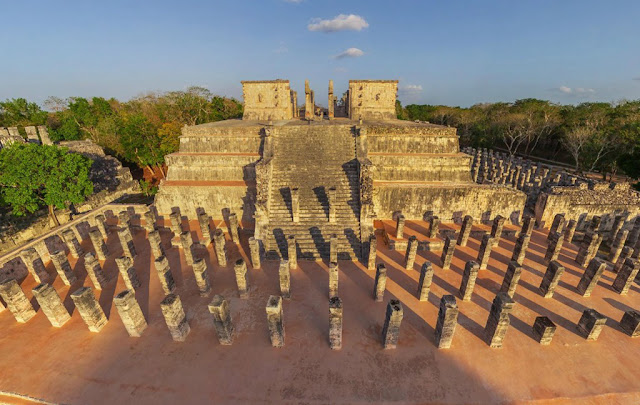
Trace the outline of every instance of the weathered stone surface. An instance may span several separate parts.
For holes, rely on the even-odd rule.
[[[597,340],[606,322],[607,318],[594,309],[585,309],[577,325],[577,329],[583,336],[586,340],[593,341]]]
[[[238,259],[234,265],[234,270],[240,298],[244,299],[248,299],[249,297],[248,273],[246,263],[243,259]]]
[[[378,263],[377,265],[374,285],[374,289],[373,293],[375,301],[379,302],[383,301],[384,294],[386,286],[387,273],[386,266],[382,263]]]
[[[623,248],[629,233],[629,231],[623,229],[618,232],[613,241],[611,245],[610,253],[608,258],[610,262],[615,263],[618,259]]]
[[[343,311],[342,306],[342,300],[337,296],[329,298],[329,344],[331,349],[336,350],[340,350],[342,346]]]
[[[494,218],[490,235],[492,239],[492,243],[495,247],[499,242],[502,235],[503,230],[506,219],[500,215],[499,215]]]
[[[597,284],[600,277],[604,271],[606,267],[606,262],[598,258],[593,258],[582,276],[577,287],[578,292],[584,297],[589,297],[591,293]]]
[[[459,235],[458,234],[457,244],[462,247],[466,246],[470,235],[473,224],[473,219],[470,215],[466,215],[464,218]]]
[[[396,219],[396,238],[401,239],[404,237],[404,233],[405,219],[404,215],[400,214],[399,214]]]
[[[442,270],[449,270],[451,263],[455,250],[456,244],[456,240],[451,236],[446,236],[444,246],[441,256]]]
[[[249,239],[249,243],[252,265],[253,269],[257,269],[261,268],[261,261],[260,242],[254,237],[250,237]]]
[[[291,299],[290,290],[290,269],[289,264],[287,259],[281,259],[279,267],[279,278],[280,292],[282,297],[286,299]]]
[[[168,260],[165,256],[161,256],[156,258],[154,263],[158,277],[165,295],[168,295],[175,292],[175,282],[173,276],[171,272],[170,265]]]
[[[201,258],[194,261],[192,266],[196,283],[199,291],[199,295],[203,297],[208,297],[210,293],[211,289],[210,285],[208,272],[207,265],[204,259]]]
[[[361,119],[390,120],[396,118],[395,106],[398,84],[398,80],[350,80],[348,98],[349,116],[352,120]]]
[[[504,339],[510,323],[510,315],[516,302],[504,292],[499,292],[494,299],[491,308],[485,329],[485,338],[490,347],[494,348],[498,348],[502,347]]]
[[[557,260],[560,252],[562,248],[564,239],[563,235],[559,232],[555,232],[552,234],[548,235],[548,247],[544,259],[547,263],[553,261]]]
[[[133,261],[130,257],[122,256],[122,257],[114,259],[127,289],[134,290],[140,287],[141,283],[138,278],[137,273],[133,265]]]
[[[243,120],[288,120],[294,118],[294,112],[297,108],[292,102],[292,92],[288,80],[282,80],[263,81],[242,81],[244,107],[243,116]]]
[[[227,266],[227,262],[226,241],[223,231],[220,229],[216,229],[214,236],[214,241],[215,251],[219,267],[220,266],[225,267]]]
[[[118,237],[120,241],[123,250],[123,254],[129,258],[134,259],[137,255],[131,232],[129,227],[120,227],[117,231]]]
[[[463,301],[470,301],[472,295],[479,269],[479,264],[474,261],[468,261],[465,266],[462,279],[461,285],[459,290],[459,294]]]
[[[337,262],[338,258],[338,239],[336,234],[332,234],[330,240],[330,263],[333,262]]]
[[[544,316],[536,317],[532,330],[534,338],[542,345],[549,345],[551,342],[556,330],[556,326],[548,317]]]
[[[121,228],[122,227],[131,228],[131,218],[128,211],[127,210],[123,210],[118,213],[118,222]]]
[[[285,331],[283,319],[283,312],[282,297],[271,295],[267,301],[266,310],[268,324],[271,343],[273,347],[283,347],[285,343]]]
[[[108,237],[108,233],[107,228],[106,219],[104,215],[100,214],[101,215],[96,215],[94,219],[95,223],[96,226],[101,234],[103,239],[107,239]]]
[[[592,231],[588,231],[585,235],[576,257],[576,261],[580,266],[585,267],[596,255],[603,238],[599,235]]]
[[[339,267],[337,262],[332,262],[329,266],[329,298],[338,297],[339,275]]]
[[[287,239],[288,259],[289,265],[291,270],[295,270],[298,266],[297,261],[297,248],[296,239],[294,235],[289,235]]]
[[[168,294],[160,304],[163,315],[171,336],[173,340],[181,342],[185,341],[190,332],[190,328],[180,297],[175,294]]]
[[[548,238],[556,232],[560,234],[563,232],[565,225],[565,218],[564,214],[556,214],[553,221],[548,234]]]
[[[517,263],[522,267],[530,240],[531,235],[521,232],[517,239],[515,244],[514,249],[511,260]]]
[[[194,261],[193,248],[193,241],[191,233],[189,231],[181,232],[180,238],[181,242],[181,247],[182,247],[187,265],[193,265]]]
[[[121,292],[114,297],[114,303],[120,317],[130,337],[140,337],[147,327],[147,323],[140,307],[135,297],[135,291],[127,289]]]
[[[459,311],[455,297],[452,295],[445,295],[441,298],[438,316],[435,332],[435,338],[436,346],[440,349],[445,349],[450,348],[456,328],[458,315]]]
[[[238,218],[236,213],[230,213],[228,218],[229,222],[229,231],[232,242],[238,244],[240,243],[239,232],[239,225]]]
[[[0,284],[0,296],[18,323],[25,323],[31,319],[36,314],[29,300],[24,293],[22,289],[15,279],[8,279]]]
[[[201,231],[202,235],[202,239],[200,240],[200,244],[206,247],[212,242],[211,225],[211,217],[202,209],[197,215],[197,217]]]
[[[522,268],[517,262],[511,261],[508,265],[508,267],[504,277],[503,282],[500,289],[500,292],[505,292],[511,298],[513,298],[519,281],[521,276]]]
[[[230,345],[233,343],[234,329],[229,305],[226,299],[221,295],[216,294],[208,306],[209,312],[212,314],[214,326],[218,340],[221,345]]]
[[[51,259],[58,274],[65,285],[69,286],[76,282],[77,278],[73,272],[70,264],[64,251],[56,251],[50,254]]]
[[[291,204],[292,221],[297,224],[300,220],[300,198],[299,189],[297,188],[290,188]]]
[[[46,270],[45,266],[42,259],[38,253],[35,248],[29,248],[20,252],[20,256],[22,260],[26,266],[29,272],[34,278],[36,282],[41,283],[48,282],[50,277]]]
[[[519,233],[518,236],[519,237],[524,234],[527,235],[531,236],[535,223],[535,217],[528,215],[526,215],[523,219],[523,224]]]
[[[634,249],[630,247],[626,246],[622,249],[622,250],[614,266],[613,271],[617,273],[618,273],[623,266],[627,258],[631,257],[634,253]]]
[[[73,257],[77,259],[85,253],[81,246],[75,234],[70,228],[62,232],[62,238],[70,252]]]
[[[370,270],[374,270],[376,265],[377,249],[377,239],[375,235],[371,235],[369,239],[368,248],[368,254],[367,269]]]
[[[105,314],[90,287],[82,287],[73,293],[72,292],[71,297],[83,320],[91,332],[98,332],[107,324],[107,319]]]
[[[98,290],[102,290],[107,284],[109,280],[103,270],[99,261],[95,257],[92,253],[87,253],[84,257],[84,263],[85,269],[94,286]]]
[[[169,216],[170,220],[170,228],[173,234],[171,241],[172,247],[180,247],[181,243],[180,239],[180,235],[184,230],[182,226],[182,219],[179,209],[178,211],[174,210]]]
[[[103,261],[107,259],[107,257],[110,253],[104,241],[103,236],[97,227],[89,229],[89,236],[95,251],[98,259]]]
[[[494,238],[487,234],[485,234],[482,239],[478,254],[477,260],[479,264],[479,270],[486,270],[492,249],[494,245]]]
[[[143,228],[148,232],[152,232],[156,230],[157,230],[157,219],[154,211],[150,209],[149,209],[142,214],[144,221],[144,223]]]
[[[564,229],[563,234],[564,242],[569,243],[571,243],[573,239],[577,226],[577,221],[573,220],[569,220]]]
[[[47,318],[54,327],[62,327],[71,317],[61,300],[55,289],[50,285],[45,283],[41,283],[32,290],[33,293],[40,307]]]
[[[420,301],[428,301],[429,292],[432,281],[434,271],[431,263],[427,261],[423,265],[421,269],[420,277],[418,287],[417,295]]]
[[[631,258],[627,258],[624,264],[618,273],[613,283],[612,284],[612,288],[620,294],[625,295],[627,294],[640,269],[640,262]]]
[[[632,337],[636,337],[640,336],[640,313],[634,310],[630,310],[625,312],[620,322],[620,326],[623,331]]]
[[[405,256],[405,270],[409,270],[413,269],[417,252],[418,245],[418,241],[416,237],[412,235],[408,241],[407,250]]]
[[[393,299],[388,302],[382,334],[383,347],[386,349],[395,349],[398,341],[400,328],[403,317],[403,307],[399,300]]]
[[[153,256],[156,259],[166,255],[163,247],[161,238],[160,234],[158,230],[153,230],[148,233],[148,239]]]
[[[564,272],[564,267],[560,263],[556,261],[549,262],[549,264],[541,282],[539,289],[544,298],[550,298],[552,297],[561,277]]]
[[[437,238],[439,233],[439,226],[441,222],[439,217],[437,216],[431,216],[429,219],[429,230],[427,236],[430,238]]]

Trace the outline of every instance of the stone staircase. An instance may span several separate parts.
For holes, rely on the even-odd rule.
[[[355,137],[350,125],[312,125],[279,128],[274,135],[273,173],[269,201],[269,221],[265,249],[268,258],[288,257],[286,240],[291,234],[296,237],[298,258],[309,259],[329,259],[329,242],[332,234],[336,234],[338,241],[338,259],[355,260],[360,256],[361,246],[359,217],[360,213],[359,192],[359,177],[355,151]],[[291,188],[299,188],[299,221],[294,224],[292,217]],[[332,186],[336,188],[336,220],[329,224],[329,190]]]

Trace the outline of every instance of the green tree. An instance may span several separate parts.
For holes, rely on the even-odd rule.
[[[89,171],[92,163],[90,159],[76,153],[69,153],[67,149],[56,146],[16,143],[0,151],[0,192],[3,201],[11,207],[13,214],[19,216],[34,212],[44,206],[48,207],[49,215],[54,224],[59,225],[55,212],[55,208],[62,209],[68,204],[81,204],[93,191],[93,185],[89,177]]]
[[[37,103],[29,102],[23,98],[18,98],[0,102],[0,126],[19,126],[44,125],[47,119],[48,113],[40,108]]]

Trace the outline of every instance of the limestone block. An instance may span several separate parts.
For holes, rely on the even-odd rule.
[[[542,345],[549,345],[551,342],[556,330],[556,326],[548,317],[544,316],[536,317],[533,327],[533,335],[536,340]]]
[[[291,204],[292,218],[292,222],[297,223],[299,223],[300,219],[300,198],[299,189],[297,188],[290,188]]]
[[[564,272],[564,267],[560,263],[556,261],[549,262],[549,264],[541,282],[539,289],[544,298],[550,298],[553,296],[555,289],[558,284],[561,277]]]
[[[46,126],[38,126],[37,128],[42,144],[47,145],[53,145],[53,143],[50,138],[47,130]]]
[[[374,291],[373,293],[375,301],[382,302],[386,286],[387,272],[386,267],[383,263],[379,263],[376,269],[376,273],[374,285]]]
[[[206,261],[203,258],[193,261],[193,269],[196,282],[199,292],[199,296],[205,297],[209,296],[211,288],[210,286]]]
[[[336,234],[332,234],[330,238],[329,244],[330,250],[330,257],[329,261],[330,263],[339,261],[338,260],[338,239]]]
[[[581,245],[577,254],[576,261],[580,266],[585,267],[596,255],[598,251],[600,244],[602,241],[602,236],[599,235],[592,231],[588,231],[585,235]]]
[[[518,237],[523,234],[531,236],[535,223],[535,217],[528,215],[524,217],[522,226],[519,234]]]
[[[152,232],[156,230],[157,230],[157,219],[155,214],[153,210],[149,209],[143,213],[144,225],[144,229],[148,232]]]
[[[547,263],[553,261],[557,260],[563,245],[564,238],[562,234],[558,232],[554,232],[548,236],[548,247],[544,259]]]
[[[181,342],[185,341],[190,331],[190,327],[185,314],[182,303],[179,296],[175,294],[168,294],[163,300],[160,305],[164,318],[173,340]]]
[[[50,254],[51,259],[58,274],[65,285],[69,286],[76,282],[77,278],[73,272],[70,264],[64,251],[56,251]]]
[[[342,302],[339,297],[336,296],[329,299],[329,340],[330,348],[334,350],[340,350],[342,346],[342,337],[343,315]]]
[[[492,248],[494,245],[494,238],[487,234],[485,234],[482,239],[478,254],[477,260],[479,264],[479,270],[486,270],[487,268]]]
[[[499,292],[505,292],[511,298],[513,298],[516,289],[522,272],[522,268],[516,261],[511,261],[508,265],[508,267]]]
[[[468,261],[465,266],[463,273],[462,281],[460,286],[459,293],[463,301],[470,301],[472,296],[479,269],[479,264],[474,261]]]
[[[593,258],[582,276],[577,287],[578,292],[584,297],[589,297],[591,293],[597,284],[599,279],[606,267],[606,263],[602,260],[598,258]]]
[[[498,245],[500,239],[502,235],[503,230],[506,219],[500,215],[499,215],[494,218],[490,235],[493,240],[491,241],[493,245],[494,246]]]
[[[147,324],[142,311],[135,297],[135,291],[127,289],[121,292],[114,297],[114,304],[125,327],[130,337],[140,337],[146,328]]]
[[[636,337],[640,336],[640,314],[638,311],[630,310],[625,312],[620,322],[620,326],[623,331],[632,337]]]
[[[555,216],[552,224],[549,231],[548,238],[556,232],[561,234],[563,232],[565,224],[565,218],[564,214],[556,214]]]
[[[165,256],[161,256],[155,259],[155,267],[163,290],[165,295],[168,295],[175,292],[175,282],[173,276],[171,272],[170,265],[168,260]]]
[[[401,214],[399,214],[396,219],[396,238],[401,239],[403,238],[404,234],[405,217]]]
[[[231,239],[234,243],[239,244],[240,242],[238,230],[239,228],[238,218],[236,213],[230,213],[229,216],[229,231]]]
[[[631,258],[627,258],[624,264],[621,269],[618,273],[611,287],[620,294],[625,295],[627,294],[640,269],[640,262]]]
[[[148,239],[152,253],[155,259],[160,257],[165,256],[165,252],[162,246],[162,242],[160,234],[158,230],[153,230],[148,233]]]
[[[234,328],[228,302],[223,296],[215,294],[211,302],[208,306],[209,312],[213,315],[214,328],[215,328],[219,343],[222,345],[231,345],[233,341]]]
[[[118,222],[121,228],[123,227],[128,228],[132,227],[131,226],[131,218],[128,211],[127,210],[123,210],[118,213]]]
[[[460,232],[458,236],[457,243],[459,246],[464,247],[466,246],[470,235],[473,224],[473,219],[470,215],[466,215],[463,220]]]
[[[97,227],[89,229],[89,236],[95,251],[98,259],[103,261],[106,260],[109,253],[107,246],[104,241],[103,237],[100,231]]]
[[[290,269],[293,270],[297,268],[297,248],[296,239],[294,235],[289,235],[287,239],[287,244],[288,258]]]
[[[614,272],[618,273],[623,266],[627,258],[631,257],[634,253],[634,249],[630,247],[626,246],[624,246],[617,260],[613,269]]]
[[[26,266],[29,272],[34,278],[36,282],[41,283],[49,281],[49,275],[47,272],[43,261],[38,253],[35,248],[29,248],[20,252],[20,256],[22,260]]]
[[[289,265],[288,260],[281,258],[279,268],[279,281],[281,296],[286,299],[290,299],[291,295],[290,294],[290,269]]]
[[[81,287],[81,288],[72,293],[71,297],[83,320],[91,332],[99,332],[107,322],[106,316],[94,294],[90,287]]]
[[[87,253],[84,257],[84,263],[85,269],[94,286],[97,290],[101,290],[107,284],[109,280],[102,268],[99,261],[95,257],[92,253]]]
[[[577,325],[577,329],[583,336],[586,340],[593,341],[597,340],[606,322],[607,318],[598,312],[594,309],[585,309]]]
[[[383,347],[386,349],[396,349],[398,340],[400,327],[403,317],[403,307],[400,301],[395,299],[389,301],[387,306],[385,320],[382,332],[382,337]]]
[[[240,298],[243,299],[248,299],[249,295],[248,275],[246,263],[243,259],[238,259],[235,263],[234,270]]]
[[[427,261],[423,265],[421,269],[420,277],[418,285],[418,289],[417,294],[420,301],[428,301],[429,292],[432,281],[434,271],[431,263]]]
[[[498,348],[502,347],[504,339],[510,323],[510,314],[512,311],[515,304],[512,298],[503,292],[499,292],[494,299],[491,308],[485,329],[485,338],[490,347],[494,348]]]
[[[134,290],[140,287],[141,283],[138,278],[137,273],[133,265],[133,261],[130,257],[122,256],[122,257],[115,259],[115,261],[127,289]]]
[[[439,217],[437,216],[431,216],[429,219],[430,226],[429,228],[428,235],[426,235],[430,238],[437,238],[438,236],[440,222],[441,222]]]
[[[338,297],[339,274],[339,267],[337,262],[331,262],[329,266],[329,298]]]
[[[374,270],[376,265],[377,249],[377,238],[375,234],[369,237],[368,246],[368,254],[367,269],[370,270]]]
[[[108,233],[107,228],[106,219],[104,215],[100,214],[101,215],[96,215],[94,219],[96,226],[101,234],[103,239],[107,239],[108,237]]]
[[[253,269],[258,269],[262,266],[261,265],[260,242],[253,237],[249,237],[249,243],[252,265]]]
[[[576,230],[577,224],[578,223],[574,220],[569,220],[564,229],[563,234],[564,242],[569,243],[571,243],[573,239]]]
[[[611,245],[610,253],[608,258],[610,262],[615,263],[620,255],[621,253],[629,233],[629,230],[620,230],[615,237]]]
[[[181,246],[182,247],[187,265],[191,266],[194,262],[193,247],[193,240],[191,234],[188,230],[180,234]]]
[[[271,343],[273,347],[283,347],[285,343],[285,330],[283,320],[283,312],[282,297],[271,295],[267,301],[266,310],[268,324]]]
[[[456,328],[459,311],[455,297],[452,295],[445,295],[441,298],[438,316],[435,332],[435,338],[436,346],[440,349],[445,349],[450,348],[455,331]]]
[[[179,211],[174,211],[169,215],[170,221],[170,228],[173,234],[171,241],[172,247],[178,247],[179,249],[181,243],[179,238],[180,234],[184,231],[182,225],[182,219],[181,215]]]
[[[336,221],[336,214],[337,210],[338,202],[336,195],[337,195],[337,189],[334,187],[332,187],[328,189],[327,195],[329,203],[328,222],[331,223],[335,223]]]
[[[118,237],[120,241],[123,250],[123,254],[129,258],[134,259],[137,255],[130,228],[126,227],[122,227],[117,230]]]
[[[70,228],[62,232],[62,238],[69,250],[72,256],[77,259],[84,254],[84,252],[75,234]]]
[[[451,236],[446,236],[444,246],[441,256],[442,270],[449,270],[450,266],[455,250],[456,244],[456,240]]]
[[[18,323],[25,323],[31,319],[36,313],[29,300],[24,293],[22,289],[15,279],[8,279],[0,284],[0,296],[5,303],[7,307]]]
[[[524,261],[530,240],[530,235],[525,233],[521,233],[518,237],[515,244],[514,249],[511,260],[517,262],[521,267]]]
[[[408,240],[407,249],[405,256],[405,270],[409,270],[413,269],[413,266],[415,262],[415,258],[417,253],[418,243],[417,237],[412,235]]]
[[[227,266],[227,256],[226,249],[225,244],[226,246],[226,240],[223,231],[220,229],[216,229],[214,236],[214,243],[217,260],[219,266],[223,267]]]
[[[203,211],[198,214],[198,220],[202,235],[202,239],[200,242],[204,247],[208,246],[212,241],[211,232],[211,228],[210,224],[212,218]]]

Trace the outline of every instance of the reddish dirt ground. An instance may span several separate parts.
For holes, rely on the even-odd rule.
[[[250,300],[239,300],[231,260],[226,268],[218,267],[211,247],[198,249],[209,263],[212,294],[207,298],[198,295],[192,270],[178,249],[166,249],[192,331],[184,343],[172,342],[159,307],[163,296],[144,231],[133,233],[138,254],[134,264],[143,285],[135,294],[150,325],[140,338],[129,338],[111,299],[125,287],[121,279],[97,294],[110,322],[98,333],[90,333],[75,309],[71,320],[60,329],[53,328],[41,311],[26,324],[18,324],[7,309],[0,314],[0,391],[17,393],[55,403],[83,404],[96,403],[142,404],[199,403],[513,403],[640,403],[640,339],[628,338],[617,325],[625,310],[640,307],[640,289],[635,284],[627,296],[620,296],[609,287],[615,275],[606,270],[590,299],[579,296],[575,289],[582,271],[573,260],[578,248],[566,245],[559,259],[567,267],[553,299],[543,299],[537,290],[546,267],[542,262],[547,243],[543,234],[535,230],[515,298],[516,304],[503,348],[491,350],[482,337],[491,302],[500,286],[515,241],[504,237],[493,251],[488,269],[480,272],[471,303],[457,300],[461,313],[451,349],[437,350],[433,340],[440,296],[458,293],[464,262],[476,258],[479,240],[471,238],[468,247],[456,249],[451,270],[442,271],[438,253],[420,251],[413,270],[403,270],[403,253],[385,249],[379,237],[378,258],[387,264],[388,278],[384,303],[373,302],[373,273],[359,263],[340,262],[339,294],[344,306],[343,349],[333,352],[328,346],[328,269],[326,263],[301,261],[291,280],[292,299],[284,302],[285,348],[271,348],[264,309],[269,295],[279,293],[277,261],[263,263],[263,269],[250,269]],[[221,294],[229,300],[235,329],[233,346],[219,345],[207,307],[213,294]],[[405,308],[397,350],[382,349],[381,333],[387,301],[397,297]],[[597,342],[587,342],[574,328],[584,308],[593,307],[610,319]],[[532,337],[531,326],[536,316],[547,315],[559,327],[550,346],[540,346]],[[419,269],[426,259],[434,264],[435,273],[428,303],[416,299]],[[80,281],[69,288],[57,278],[53,284],[69,309],[74,309],[69,294],[82,285],[91,285],[82,264],[70,258]],[[109,275],[118,274],[114,260],[121,252],[115,232],[107,240],[112,253],[104,266]],[[247,257],[246,234],[239,249],[228,241],[229,258]],[[30,275],[21,284],[29,298],[35,282]],[[0,402],[31,403],[27,401],[0,394]],[[421,231],[419,224],[408,222],[406,227]],[[162,231],[165,244],[169,243],[169,232]],[[195,234],[198,224],[189,224]],[[90,251],[88,240],[82,245]]]

